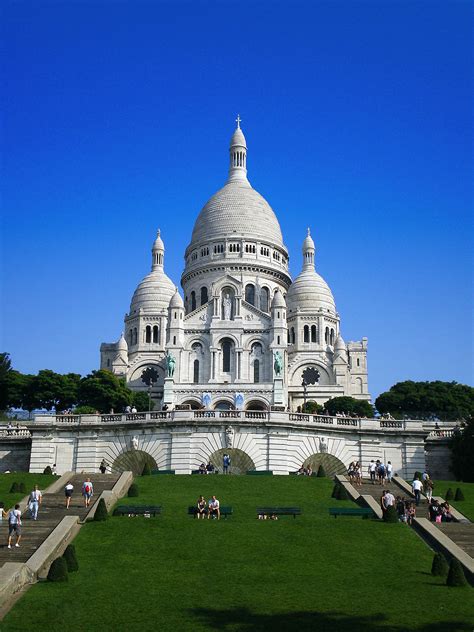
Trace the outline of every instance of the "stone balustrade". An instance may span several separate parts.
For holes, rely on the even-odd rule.
[[[7,429],[9,428],[5,427],[0,427],[0,438],[16,439],[20,439],[31,438],[31,434],[28,428],[24,427],[20,428],[13,428]]]
[[[97,415],[36,415],[35,420],[29,423],[29,427],[47,426],[121,425],[148,424],[154,424],[158,421],[163,422],[190,422],[211,419],[231,422],[237,420],[242,423],[259,421],[279,425],[287,424],[316,427],[353,430],[380,430],[386,432],[408,431],[413,430],[419,431],[423,430],[423,422],[419,420],[396,420],[357,418],[338,416],[330,416],[278,411],[234,410],[174,410],[166,411]],[[452,436],[452,430],[442,430],[442,437]],[[435,432],[429,432],[429,438],[436,438]]]

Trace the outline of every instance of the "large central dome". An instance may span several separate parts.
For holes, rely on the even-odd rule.
[[[283,246],[283,239],[279,223],[272,209],[266,200],[256,191],[252,188],[247,179],[228,182],[225,186],[212,196],[202,209],[195,223],[192,235],[192,244],[208,240],[247,236],[268,243]]]
[[[279,223],[274,212],[266,200],[256,191],[251,186],[247,178],[246,159],[247,149],[245,137],[240,127],[240,119],[237,128],[232,137],[230,145],[230,162],[229,177],[225,186],[212,196],[200,212],[194,226],[190,247],[198,246],[205,242],[217,239],[231,239],[235,237],[249,238],[284,248],[282,235]]]

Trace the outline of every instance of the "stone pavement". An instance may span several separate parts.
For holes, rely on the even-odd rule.
[[[66,515],[78,516],[80,521],[84,521],[87,515],[104,490],[111,490],[119,478],[119,474],[93,474],[84,473],[71,475],[70,480],[74,487],[74,491],[69,510],[66,510],[65,504],[64,487],[56,493],[43,493],[43,501],[39,510],[37,522],[32,520],[28,510],[22,513],[22,538],[19,549],[13,546],[11,550],[7,548],[8,530],[8,522],[6,518],[0,525],[0,568],[6,562],[26,562],[35,552]],[[94,487],[94,495],[89,508],[85,509],[81,492],[82,484],[87,476],[90,476]]]

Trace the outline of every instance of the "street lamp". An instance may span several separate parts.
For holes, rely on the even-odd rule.
[[[153,381],[152,383],[151,381],[148,387],[149,405],[149,412],[151,412],[151,397],[153,385]]]

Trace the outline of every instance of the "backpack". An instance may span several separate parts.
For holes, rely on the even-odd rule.
[[[87,494],[91,493],[92,489],[92,487],[90,483],[86,483],[84,487],[84,489]]]

